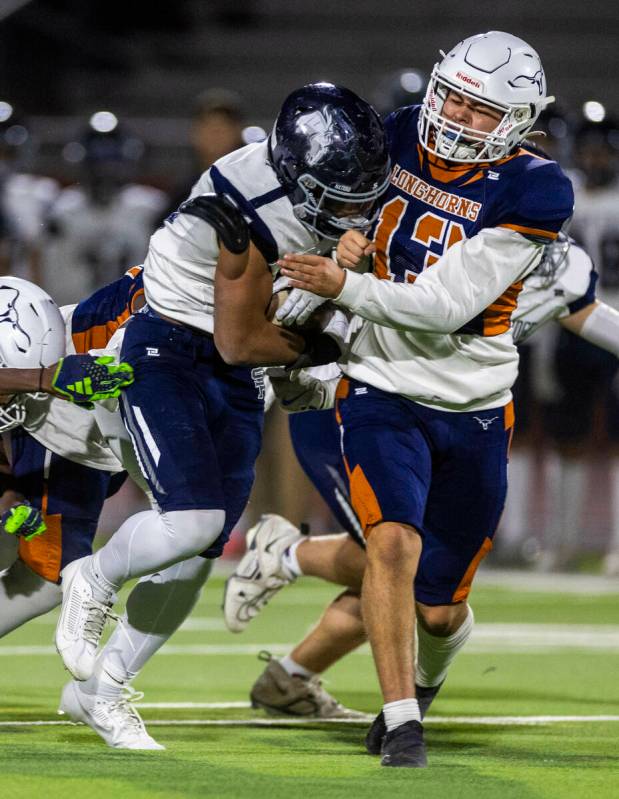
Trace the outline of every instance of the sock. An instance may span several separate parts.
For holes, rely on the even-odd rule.
[[[284,668],[287,673],[292,676],[299,676],[305,679],[309,679],[314,676],[315,672],[310,671],[295,661],[289,656],[285,656],[279,660],[280,665]]]
[[[468,615],[456,632],[446,637],[435,636],[425,631],[418,622],[417,631],[418,645],[415,683],[421,687],[433,687],[439,685],[445,679],[449,667],[454,658],[467,641],[472,631],[474,624],[474,615],[472,609],[468,605]]]
[[[118,699],[121,695],[123,689],[137,674],[129,674],[125,672],[117,674],[108,671],[110,664],[105,662],[105,658],[100,655],[97,659],[94,672],[88,680],[79,683],[79,689],[87,694],[111,701]]]
[[[146,511],[136,514],[125,521],[107,544],[98,551],[93,561],[93,569],[102,581],[116,589],[132,577],[139,577],[161,571],[172,565],[193,557],[208,548],[217,538],[223,529],[225,514],[223,510],[209,510],[203,509],[166,512]]]
[[[288,547],[286,549],[282,557],[282,564],[287,572],[288,572],[291,578],[295,578],[302,575],[303,573],[299,564],[296,553],[297,548],[304,539],[301,539],[296,541]]]
[[[420,722],[421,720],[418,702],[413,697],[384,704],[383,709],[386,727],[388,732],[402,725],[408,721],[414,720]]]
[[[59,585],[46,581],[27,567],[21,560],[17,560],[11,567],[0,576],[0,638],[28,621],[46,613],[60,604],[62,599],[62,593]]]
[[[118,625],[98,656],[94,674],[82,686],[88,693],[106,696],[112,698],[119,695],[123,687],[133,680],[146,663],[172,635],[190,614],[199,598],[212,567],[211,561],[198,556],[169,567],[161,572],[141,578],[129,595],[122,624]]]
[[[84,571],[84,575],[93,587],[93,594],[94,598],[102,602],[109,601],[111,593],[113,601],[115,601],[115,592],[119,589],[121,584],[111,584],[105,577],[100,567],[99,558],[99,552],[87,559]]]

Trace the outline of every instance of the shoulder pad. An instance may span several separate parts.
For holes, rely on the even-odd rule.
[[[198,196],[183,203],[179,208],[179,213],[185,213],[199,218],[211,225],[226,248],[234,254],[239,254],[245,251],[249,245],[249,230],[248,225],[236,204],[226,195],[212,193]]]

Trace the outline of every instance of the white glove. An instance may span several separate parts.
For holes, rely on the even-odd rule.
[[[283,367],[273,367],[266,370],[274,392],[282,409],[290,413],[312,410],[319,410],[333,407],[335,399],[335,390],[340,377],[330,381],[321,381],[313,377],[303,370],[286,371]]]
[[[327,301],[327,298],[321,297],[307,291],[296,288],[291,291],[289,296],[275,315],[278,322],[285,326],[295,325],[303,325],[315,310]]]

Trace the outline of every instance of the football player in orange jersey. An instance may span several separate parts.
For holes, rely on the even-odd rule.
[[[363,611],[385,703],[367,738],[368,750],[382,753],[382,765],[418,767],[427,764],[416,687],[438,689],[444,669],[414,673],[414,608],[422,630],[434,639],[443,663],[451,660],[471,632],[473,618],[467,600],[475,570],[489,549],[505,500],[507,453],[514,421],[510,390],[517,373],[518,358],[510,323],[525,278],[539,265],[544,245],[554,240],[572,212],[574,192],[557,164],[522,146],[542,109],[550,103],[539,55],[524,41],[503,32],[490,32],[461,41],[435,66],[423,105],[398,110],[386,121],[394,170],[371,241],[358,231],[341,237],[337,263],[321,256],[290,255],[281,260],[282,271],[294,286],[328,298],[358,316],[342,366],[336,409],[353,504],[366,538],[368,563],[363,584]],[[354,271],[367,256],[373,257],[373,275]],[[415,579],[415,598],[409,589]]]

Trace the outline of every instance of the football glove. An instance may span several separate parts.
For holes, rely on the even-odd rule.
[[[319,296],[307,291],[301,289],[295,288],[291,292],[283,304],[277,311],[275,316],[278,322],[285,326],[295,325],[299,326],[303,325],[317,308],[327,302],[327,298]]]
[[[87,354],[82,355],[69,355],[59,361],[53,378],[51,382],[53,390],[66,399],[89,409],[94,407],[94,402],[118,397],[122,389],[132,384],[134,379],[132,366],[127,363],[115,364],[113,356],[102,356],[95,358]]]
[[[282,409],[289,413],[293,413],[330,408],[334,406],[335,390],[340,377],[330,381],[318,380],[302,370],[287,371],[280,367],[271,367],[266,370],[276,397]]]
[[[44,533],[47,528],[40,511],[25,501],[10,508],[0,518],[0,525],[5,532],[23,538],[28,541]]]

